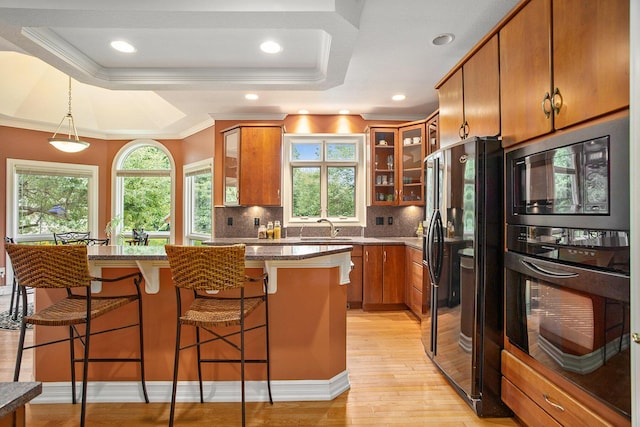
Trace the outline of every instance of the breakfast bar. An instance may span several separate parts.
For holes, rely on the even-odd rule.
[[[266,271],[269,275],[269,304],[272,389],[275,401],[331,400],[350,387],[346,367],[346,285],[349,281],[351,245],[252,245],[245,248],[246,275],[256,276]],[[175,291],[164,247],[144,246],[102,246],[88,248],[88,259],[92,276],[115,277],[137,270],[141,271],[145,280],[143,296],[145,369],[150,400],[157,402],[169,401],[173,366],[176,313]],[[88,397],[90,402],[129,402],[142,400],[137,365],[110,363],[90,364]],[[68,344],[36,348],[34,358],[34,379],[43,383],[43,392],[33,403],[69,402],[69,365],[58,361],[68,359]],[[207,401],[236,401],[239,395],[237,366],[206,367],[204,375]],[[112,334],[104,334],[92,340],[92,357],[125,357],[136,349],[129,346],[137,340],[135,330],[122,330]],[[199,401],[195,350],[188,350],[180,359],[180,372],[177,401]],[[251,365],[247,367],[247,400],[262,401],[267,399],[262,383],[266,377],[265,366]],[[125,307],[117,319],[106,316],[94,322],[97,331],[122,321],[127,316],[135,317],[135,307]],[[124,283],[93,287],[92,292],[105,295],[123,293],[129,290]],[[36,327],[34,341],[41,342],[60,337],[60,332]],[[58,290],[37,290],[36,303],[47,303],[61,296]],[[247,357],[264,351],[261,337],[257,335],[247,344]]]

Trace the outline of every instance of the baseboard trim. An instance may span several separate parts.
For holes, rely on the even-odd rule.
[[[350,388],[350,382],[346,370],[328,380],[285,380],[271,381],[273,401],[325,401],[332,400]],[[139,382],[88,382],[88,402],[95,403],[120,403],[143,402],[142,389]],[[205,381],[203,385],[205,394],[204,398],[206,402],[239,402],[241,398],[240,385],[239,381]],[[35,404],[71,403],[71,387],[69,382],[44,382],[41,395],[30,401]],[[147,381],[147,390],[151,402],[171,402],[171,381]],[[181,402],[200,402],[198,381],[183,381],[178,383],[176,401]],[[268,401],[268,394],[266,381],[247,381],[245,385],[246,400],[252,402],[261,402]],[[76,386],[78,398],[81,391],[81,383]]]

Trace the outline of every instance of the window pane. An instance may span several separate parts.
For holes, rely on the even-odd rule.
[[[211,234],[211,229],[212,213],[211,209],[212,203],[211,199],[212,193],[212,177],[211,173],[205,173],[190,178],[193,180],[192,191],[193,191],[192,198],[193,207],[191,230],[196,233]]]
[[[291,160],[316,161],[321,160],[321,143],[293,143],[291,146]]]
[[[73,231],[88,231],[88,196],[89,182],[88,178],[41,174],[18,174],[17,178],[18,184],[18,226],[20,235],[31,235],[48,234],[56,232]]]
[[[355,217],[355,167],[328,167],[328,216],[333,217]]]
[[[356,161],[356,145],[353,143],[326,143],[327,157],[327,161]]]
[[[305,216],[312,217],[316,217],[320,216],[320,167],[294,167],[292,171],[293,175],[292,186],[293,184],[293,207],[292,212],[294,217],[301,217]]]
[[[150,146],[143,146],[136,149],[129,154],[123,163],[122,169],[135,169],[142,170],[140,169],[159,170],[170,170],[171,168],[169,159],[164,152],[156,147]]]
[[[123,225],[125,230],[130,230],[134,228],[142,228],[148,231],[169,231],[170,227],[171,189],[171,177],[124,177],[124,199],[123,203],[124,217]]]

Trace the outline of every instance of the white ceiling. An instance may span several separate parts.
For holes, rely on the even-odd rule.
[[[57,0],[0,0],[0,124],[53,132],[68,110],[68,75],[72,76],[72,111],[80,135],[107,139],[148,138],[182,138],[213,124],[216,119],[279,119],[305,108],[312,114],[337,114],[342,108],[371,120],[393,119],[412,120],[426,117],[438,107],[434,86],[519,0],[279,0]],[[272,56],[259,51],[259,44],[266,39],[276,40],[284,47],[281,53]],[[108,44],[115,39],[125,39],[138,49],[133,55],[116,52]],[[430,40],[443,33],[453,33],[456,39],[447,46],[434,46]],[[405,101],[391,101],[392,94],[406,94]],[[252,102],[243,96],[253,92],[260,97]]]

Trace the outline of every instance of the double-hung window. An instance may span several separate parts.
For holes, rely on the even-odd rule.
[[[184,243],[198,245],[201,241],[212,239],[213,211],[213,158],[183,166],[184,178],[184,210],[183,214],[184,222]]]
[[[315,222],[321,218],[327,218],[333,222],[354,225],[366,225],[365,210],[364,135],[315,134],[307,135],[287,134],[284,139],[285,143],[284,212],[285,224],[294,226]]]

